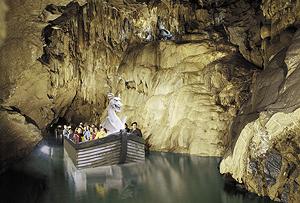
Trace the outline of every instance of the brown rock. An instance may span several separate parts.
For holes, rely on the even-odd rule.
[[[0,2],[0,46],[1,46],[6,36],[6,23],[5,19],[6,13],[8,9],[4,1],[2,0]]]
[[[36,126],[32,124],[30,118],[22,116],[20,113],[10,112],[14,109],[10,109],[7,111],[0,109],[0,125],[1,133],[0,140],[1,150],[0,159],[0,163],[1,172],[12,163],[30,153],[32,148],[42,139],[40,131]]]

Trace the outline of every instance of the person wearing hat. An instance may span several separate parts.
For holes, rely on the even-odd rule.
[[[142,133],[140,129],[138,128],[137,127],[137,122],[133,122],[131,125],[132,129],[131,128],[130,133],[134,134],[138,136],[142,137]]]

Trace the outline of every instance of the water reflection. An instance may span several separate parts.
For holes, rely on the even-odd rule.
[[[138,182],[142,182],[138,180],[138,175],[143,169],[141,165],[135,164],[130,164],[126,165],[126,167],[118,165],[110,166],[105,166],[96,168],[77,170],[66,152],[64,152],[64,165],[68,175],[69,185],[73,185],[73,188],[75,192],[77,199],[83,199],[91,191],[95,191],[96,196],[103,200],[115,198],[116,199],[122,199],[122,200],[135,197],[136,189],[138,186]]]
[[[163,202],[167,203],[176,202],[197,202],[201,201],[206,202],[239,203],[237,202],[270,202],[268,200],[254,196],[245,196],[241,194],[231,194],[227,193],[223,190],[224,184],[223,178],[218,174],[217,167],[219,159],[215,158],[202,158],[194,156],[190,156],[162,153],[152,153],[152,155],[148,158],[144,164],[134,164],[110,166],[92,169],[76,170],[70,159],[65,154],[65,166],[68,172],[68,176],[74,181],[74,185],[78,198],[82,200],[94,190],[98,197],[102,200],[111,202],[115,201],[130,202]]]
[[[80,170],[76,170],[72,162],[63,149],[59,141],[53,139],[49,139],[42,142],[34,152],[23,162],[15,166],[14,170],[34,176],[37,174],[42,177],[46,177],[43,183],[47,186],[40,189],[32,189],[30,195],[40,197],[26,201],[19,199],[22,202],[35,202],[34,199],[38,202],[123,202],[142,202],[146,203],[159,202],[171,203],[172,202],[200,202],[229,203],[254,202],[258,203],[271,201],[255,196],[243,195],[239,193],[229,193],[224,190],[224,179],[219,175],[217,167],[219,159],[215,158],[204,158],[193,156],[180,155],[165,153],[152,153],[144,163],[109,166]],[[27,178],[23,183],[13,180],[14,188],[22,187],[35,179]],[[17,201],[6,201],[9,202],[19,202]],[[14,194],[12,190],[10,194]]]

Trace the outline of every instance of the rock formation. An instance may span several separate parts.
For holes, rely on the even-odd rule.
[[[239,183],[244,183],[247,189],[262,195],[266,195],[278,201],[287,202],[299,202],[300,198],[299,185],[300,171],[299,167],[300,131],[299,125],[300,121],[299,113],[300,109],[299,96],[299,59],[297,58],[299,50],[299,39],[300,33],[295,26],[297,25],[297,16],[290,10],[296,8],[296,2],[288,1],[263,1],[262,9],[267,19],[271,21],[269,28],[263,31],[263,36],[266,36],[267,43],[265,45],[265,69],[259,74],[254,77],[251,89],[253,95],[243,107],[241,113],[237,116],[233,125],[234,130],[233,134],[238,137],[236,142],[233,146],[232,152],[229,152],[222,162],[220,168],[221,173],[230,173]]]
[[[23,157],[37,144],[42,137],[40,131],[45,129],[47,125],[51,123],[55,117],[52,110],[53,104],[48,94],[50,83],[50,78],[49,71],[37,59],[43,54],[43,44],[41,38],[42,29],[48,24],[46,22],[42,22],[39,17],[42,11],[40,9],[45,7],[49,4],[54,3],[64,5],[69,1],[32,1],[21,1],[6,1],[7,7],[3,7],[3,1],[0,2],[0,9],[9,8],[7,13],[1,11],[0,18],[0,28],[6,28],[6,37],[0,48],[0,101],[1,107],[0,109],[1,137],[0,141],[1,145],[1,153],[0,158],[1,164],[0,168],[3,169],[13,160]],[[68,101],[72,101],[72,98],[65,97],[59,100],[59,105],[65,106]],[[5,29],[1,29],[0,33],[0,43],[5,35]],[[3,15],[5,15],[6,22],[3,23]],[[63,91],[64,94],[72,94],[68,92]]]
[[[207,33],[201,40],[199,35],[197,41],[191,41],[179,44],[172,42],[154,42],[132,49],[126,56],[118,70],[121,76],[119,87],[124,103],[124,113],[130,121],[136,121],[141,124],[145,132],[145,137],[154,150],[181,152],[202,155],[219,156],[223,155],[225,148],[230,140],[229,127],[239,107],[247,98],[249,83],[253,71],[248,71],[252,66],[248,63],[237,53],[235,48],[227,43],[216,33]],[[216,38],[206,38],[210,34]]]
[[[229,126],[239,107],[248,97],[250,79],[255,67],[241,58],[234,46],[226,42],[225,31],[217,32],[209,29],[214,24],[207,11],[202,9],[194,10],[191,5],[175,4],[168,2],[162,2],[157,5],[149,5],[137,3],[90,1],[87,5],[80,7],[76,4],[69,4],[65,9],[63,15],[50,23],[49,30],[44,30],[46,43],[42,60],[50,69],[53,80],[54,93],[49,94],[54,101],[61,96],[54,94],[60,86],[64,88],[67,81],[73,79],[77,79],[76,96],[71,106],[63,116],[68,119],[77,122],[81,120],[99,122],[100,116],[103,120],[107,116],[102,114],[106,105],[106,93],[110,91],[121,93],[125,106],[124,114],[132,121],[137,120],[145,132],[145,136],[153,149],[166,151],[185,152],[201,155],[222,155],[231,139],[228,132]],[[177,39],[175,42],[156,42],[159,35],[157,28],[158,18],[160,23],[164,23]],[[148,33],[157,33],[153,37],[154,42],[145,39]],[[197,112],[199,106],[204,109],[200,112],[213,113],[210,117]],[[198,25],[190,26],[195,20],[203,22]],[[196,13],[191,17],[185,16],[191,12]],[[47,36],[47,32],[51,32],[51,41]],[[190,104],[186,103],[189,96],[192,100]],[[146,104],[146,108],[140,109],[141,104]],[[208,31],[200,30],[208,26]],[[106,15],[97,15],[97,11]],[[208,129],[207,122],[212,122]],[[190,135],[186,136],[187,131],[191,131]],[[179,112],[172,111],[175,107]],[[182,90],[175,93],[180,87]],[[143,119],[139,114],[144,114]],[[79,16],[73,16],[77,12]]]
[[[243,108],[243,113],[236,118],[236,129],[242,129],[235,145],[232,154],[226,157],[221,164],[221,173],[231,173],[235,179],[242,183],[245,183],[248,189],[262,195],[268,195],[273,199],[285,202],[297,202],[299,199],[299,156],[300,142],[299,91],[299,70],[294,67],[299,67],[299,62],[296,58],[297,52],[299,45],[299,31],[297,31],[290,43],[285,44],[287,47],[279,50],[271,59],[263,72],[255,77],[252,87],[253,94],[251,98]]]
[[[144,1],[140,0],[102,0],[30,0],[6,1],[0,0],[0,89],[1,169],[28,153],[42,137],[41,134],[62,118],[74,123],[85,122],[102,123],[108,103],[107,92],[120,93],[124,106],[123,116],[127,116],[129,122],[136,121],[143,130],[145,138],[153,150],[178,152],[212,156],[224,156],[220,169],[222,173],[226,173],[245,185],[248,190],[285,202],[299,201],[299,106],[300,102],[299,89],[299,15],[299,1],[271,0],[256,1],[238,0],[199,1],[179,0]],[[162,37],[159,27],[171,33],[173,37]]]
[[[0,2],[0,14],[1,12],[0,19],[0,45],[2,44],[4,39],[5,39],[6,35],[6,29],[5,16],[7,11],[7,7],[4,1],[2,0]]]

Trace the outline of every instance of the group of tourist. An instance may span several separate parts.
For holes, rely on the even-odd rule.
[[[66,137],[76,143],[86,142],[87,141],[99,139],[107,136],[107,130],[103,127],[100,124],[99,129],[95,124],[91,125],[80,123],[75,129],[70,126],[64,125],[64,128],[62,133],[64,137]],[[137,122],[133,122],[131,125],[132,129],[131,130],[125,122],[125,132],[131,133],[136,135],[142,137],[142,135],[141,131],[137,126]]]
[[[76,143],[84,142],[86,141],[98,139],[105,137],[107,133],[107,130],[101,126],[98,128],[97,126],[93,125],[87,125],[89,124],[83,125],[83,123],[80,123],[79,126],[78,126],[73,130],[71,126],[64,125],[63,136],[67,137],[72,140]]]

